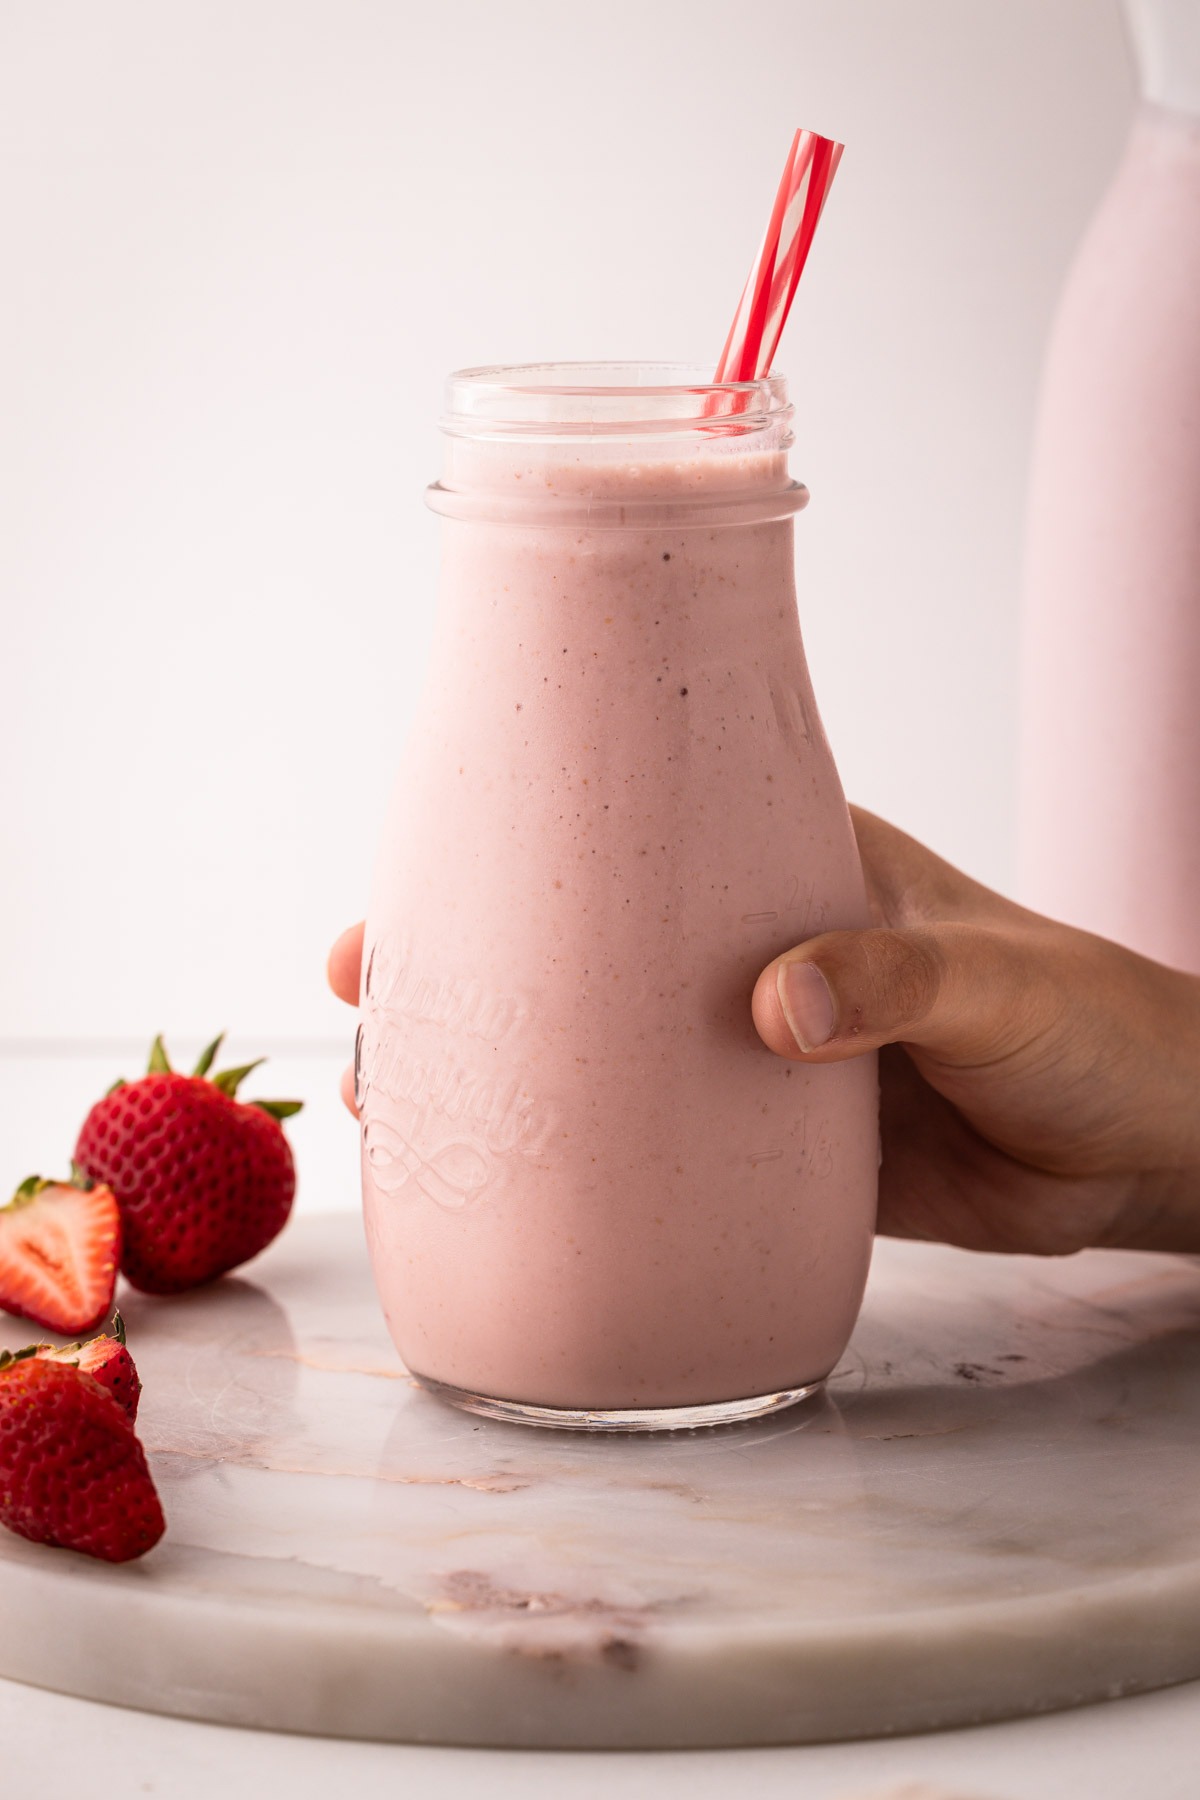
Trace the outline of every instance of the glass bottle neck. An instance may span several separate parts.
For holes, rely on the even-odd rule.
[[[541,446],[453,445],[449,447],[442,478],[426,491],[431,509],[449,518],[534,527],[643,530],[674,525],[687,528],[753,523],[788,517],[808,504],[808,490],[789,476],[786,452],[748,451],[735,456],[645,457],[603,460]]]

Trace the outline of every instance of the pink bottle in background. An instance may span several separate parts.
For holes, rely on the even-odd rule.
[[[764,1050],[750,1022],[750,992],[764,963],[807,934],[866,922],[862,875],[847,809],[814,703],[795,612],[792,516],[808,496],[787,474],[790,410],[780,378],[712,388],[677,370],[602,365],[468,372],[451,380],[445,476],[431,496],[445,523],[442,585],[433,660],[384,833],[369,910],[357,1069],[368,1242],[386,1317],[406,1366],[457,1403],[510,1418],[603,1429],[705,1424],[753,1416],[795,1401],[827,1375],[846,1346],[867,1276],[879,1162],[874,1058],[823,1068],[787,1064]]]
[[[1021,896],[1031,906],[1113,938],[1169,964],[1200,972],[1200,3],[1196,0],[1127,0],[1141,71],[1143,97],[1121,165],[1078,254],[1059,311],[1045,368],[1031,492],[1024,623]]]

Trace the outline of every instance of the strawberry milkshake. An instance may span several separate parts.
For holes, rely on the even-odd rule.
[[[598,365],[468,372],[451,380],[445,475],[430,497],[446,520],[439,624],[428,681],[388,816],[369,908],[357,1064],[368,1246],[387,1320],[407,1368],[458,1403],[509,1417],[605,1429],[721,1422],[787,1405],[825,1378],[843,1351],[859,1307],[869,1261],[879,1163],[874,1059],[820,1068],[784,1063],[765,1050],[751,1024],[750,993],[763,964],[808,934],[866,923],[863,879],[847,810],[813,698],[797,623],[792,518],[808,496],[787,474],[790,410],[780,378],[708,388],[676,369]]]

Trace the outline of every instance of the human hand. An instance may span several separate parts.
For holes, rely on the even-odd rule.
[[[327,977],[334,996],[357,1008],[359,1001],[365,923],[359,922],[342,933],[331,948],[327,964]],[[357,1117],[358,1111],[354,1097],[354,1071],[352,1066],[343,1071],[340,1084],[341,1096],[346,1106]]]
[[[879,1231],[892,1235],[936,1239],[978,1250],[1057,1254],[1095,1245],[1200,1253],[1200,980],[1023,909],[960,873],[910,837],[869,813],[852,808],[876,928],[825,933],[780,956],[762,972],[753,995],[753,1014],[759,1035],[776,1054],[807,1063],[834,1063],[881,1048],[882,1143]]]
[[[1096,1244],[1200,1253],[1200,981],[1020,908],[960,873],[907,835],[861,809],[852,809],[877,929],[823,934],[778,957],[760,976],[752,1001],[755,1023],[767,1047],[798,1062],[836,1062],[881,1047],[883,1153],[879,1230],[892,1235],[942,1240],[973,1249],[1063,1253]],[[329,982],[339,998],[357,1005],[364,933],[360,923],[339,937],[329,958]],[[823,1045],[803,1052],[796,1038],[804,999],[783,1001],[781,970],[819,970],[799,976],[819,1020],[807,1041],[833,1028]],[[353,1074],[346,1070],[341,1093],[353,1112]]]

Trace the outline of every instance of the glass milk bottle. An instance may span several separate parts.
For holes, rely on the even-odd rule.
[[[367,1238],[385,1315],[405,1365],[427,1386],[474,1410],[543,1423],[610,1429],[717,1423],[767,1412],[809,1393],[841,1356],[859,1307],[869,1261],[879,1163],[874,1059],[811,1069],[772,1057],[752,1028],[749,995],[763,964],[807,934],[866,923],[863,879],[847,810],[815,706],[796,617],[792,517],[808,497],[787,471],[791,411],[781,378],[711,388],[674,368],[598,364],[468,371],[450,380],[444,475],[430,497],[444,521],[442,581],[433,661],[384,832],[368,915],[357,1066]]]
[[[1024,627],[1021,871],[1022,898],[1039,909],[1101,933],[1169,964],[1200,973],[1200,4],[1197,0],[1127,0],[1141,69],[1142,98],[1118,172],[1083,242],[1062,299],[1044,374],[1031,490]]]

